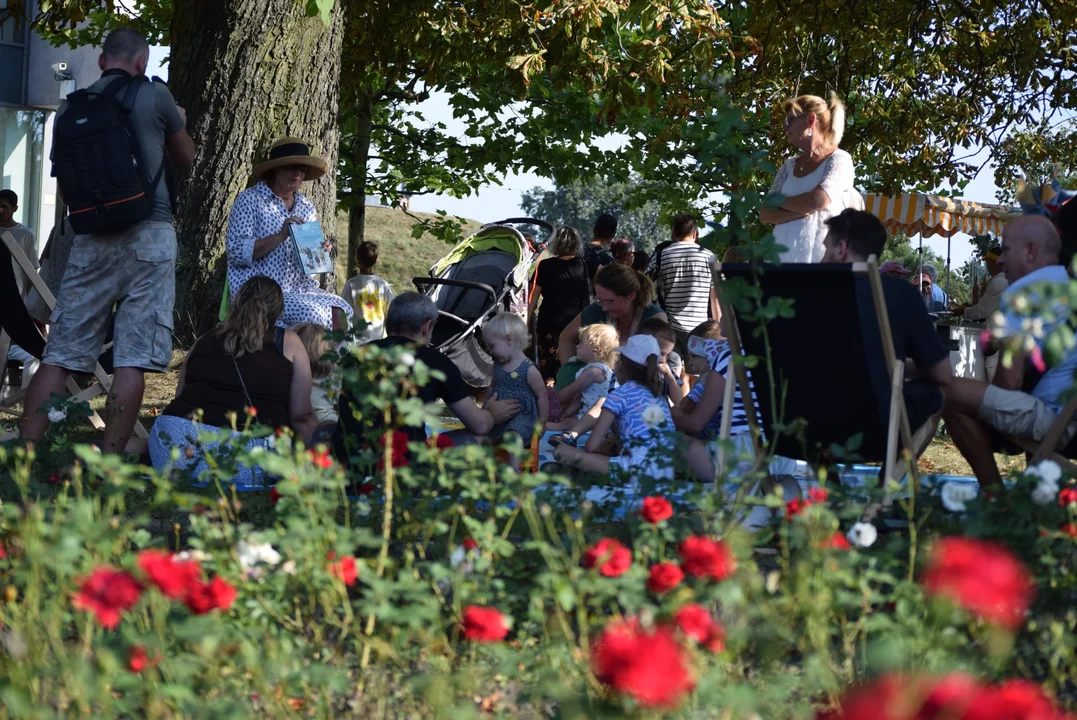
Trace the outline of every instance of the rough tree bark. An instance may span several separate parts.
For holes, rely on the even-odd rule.
[[[352,203],[349,209],[349,215],[347,251],[347,276],[352,277],[358,274],[356,255],[358,247],[365,238],[366,201],[367,195],[366,182],[370,151],[373,121],[372,99],[369,93],[361,92],[356,102],[355,109],[357,123],[352,152],[353,169],[355,186],[352,191]]]
[[[186,341],[210,328],[216,320],[225,279],[224,242],[229,211],[236,196],[251,183],[251,168],[262,159],[274,139],[284,135],[305,138],[328,163],[331,172],[302,190],[315,205],[327,235],[336,235],[336,190],[335,171],[339,140],[338,118],[340,65],[343,30],[342,2],[335,2],[330,24],[305,15],[302,3],[292,0],[176,0],[171,33],[170,86],[178,103],[187,110],[188,128],[198,147],[194,167],[181,181],[176,219],[179,244],[177,271],[177,333]],[[336,289],[333,274],[323,278],[323,286]]]

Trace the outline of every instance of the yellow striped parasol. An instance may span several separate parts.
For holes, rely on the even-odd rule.
[[[890,232],[904,232],[909,235],[918,233],[925,237],[937,235],[948,238],[957,233],[962,232],[973,236],[989,233],[1000,235],[1005,223],[1021,214],[1020,209],[924,194],[905,194],[894,196],[868,194],[864,196],[866,210],[880,218]]]

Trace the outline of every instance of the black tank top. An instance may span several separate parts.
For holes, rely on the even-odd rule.
[[[290,421],[289,402],[293,364],[283,354],[284,329],[275,328],[275,332],[266,334],[261,350],[252,354],[248,353],[234,360],[225,350],[221,339],[216,330],[199,337],[187,360],[183,392],[161,414],[193,419],[196,409],[203,409],[203,423],[219,427],[231,427],[226,414],[233,412],[237,414],[237,427],[245,423],[244,410],[251,403],[257,409],[257,423],[273,428],[286,427]]]

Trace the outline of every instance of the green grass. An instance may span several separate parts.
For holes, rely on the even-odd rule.
[[[366,211],[365,238],[379,245],[379,260],[374,272],[392,285],[395,294],[415,289],[411,278],[427,275],[431,266],[451,249],[449,245],[429,235],[412,238],[412,228],[416,220],[400,209],[368,207]],[[337,236],[341,245],[337,257],[337,283],[339,292],[347,278],[345,273],[347,256],[346,239],[348,235],[348,214],[341,211],[338,215]],[[463,231],[465,236],[478,229],[482,223],[465,219]],[[436,214],[412,213],[419,218],[437,218]]]

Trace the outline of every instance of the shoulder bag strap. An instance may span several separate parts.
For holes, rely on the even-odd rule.
[[[244,393],[245,398],[247,402],[247,407],[251,408],[255,407],[250,397],[246,387],[235,356],[230,356],[232,359]]]

